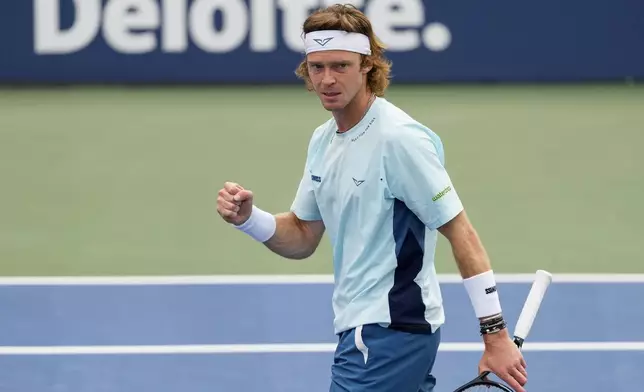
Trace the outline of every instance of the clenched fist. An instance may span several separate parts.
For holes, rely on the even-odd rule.
[[[251,215],[253,203],[253,195],[251,191],[244,189],[241,185],[231,182],[226,182],[223,188],[219,191],[217,201],[217,211],[222,218],[227,222],[236,225],[240,225],[246,222]]]

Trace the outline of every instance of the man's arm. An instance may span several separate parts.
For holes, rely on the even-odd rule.
[[[494,333],[485,333],[482,338],[485,344],[485,353],[479,365],[479,372],[487,370],[492,371],[505,381],[516,391],[525,392],[523,386],[527,381],[526,363],[517,348],[511,340],[507,328],[496,323],[503,322],[496,285],[493,278],[490,260],[478,235],[468,218],[464,210],[452,219],[437,229],[450,243],[455,260],[479,319],[482,326],[487,322],[494,323]]]
[[[325,230],[325,226],[321,220],[307,221],[301,220],[292,212],[288,212],[275,215],[276,225],[275,234],[263,244],[273,252],[283,257],[296,260],[304,259],[312,255],[318,247]]]
[[[498,295],[492,272],[491,263],[487,253],[475,229],[464,210],[454,218],[437,229],[449,242],[459,271],[463,279],[478,316],[481,322],[498,316],[501,312]],[[486,287],[479,287],[482,283]]]
[[[275,253],[283,257],[293,259],[304,259],[312,255],[317,248],[325,231],[325,227],[321,219],[302,220],[293,212],[288,212],[275,215],[261,209],[253,204],[253,195],[252,191],[244,189],[241,185],[227,181],[219,192],[217,210],[223,219],[239,230],[249,235]]]
[[[472,225],[465,211],[461,211],[455,218],[438,228],[438,231],[450,242],[455,261],[463,279],[469,278],[491,270],[491,263],[487,253],[475,229]]]

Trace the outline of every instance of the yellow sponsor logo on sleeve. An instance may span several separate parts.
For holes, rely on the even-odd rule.
[[[432,201],[436,201],[442,197],[447,193],[452,190],[451,186],[447,186],[446,188],[432,198]]]

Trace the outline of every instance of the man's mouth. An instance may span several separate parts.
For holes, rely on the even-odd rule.
[[[338,92],[327,92],[323,93],[324,96],[329,97],[334,97],[340,95],[340,93]]]

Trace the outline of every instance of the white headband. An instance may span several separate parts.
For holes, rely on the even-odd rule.
[[[322,51],[337,50],[342,50],[354,52],[366,55],[371,55],[369,38],[366,35],[358,33],[350,33],[345,31],[335,30],[324,30],[311,32],[305,35],[305,50],[306,54]]]

